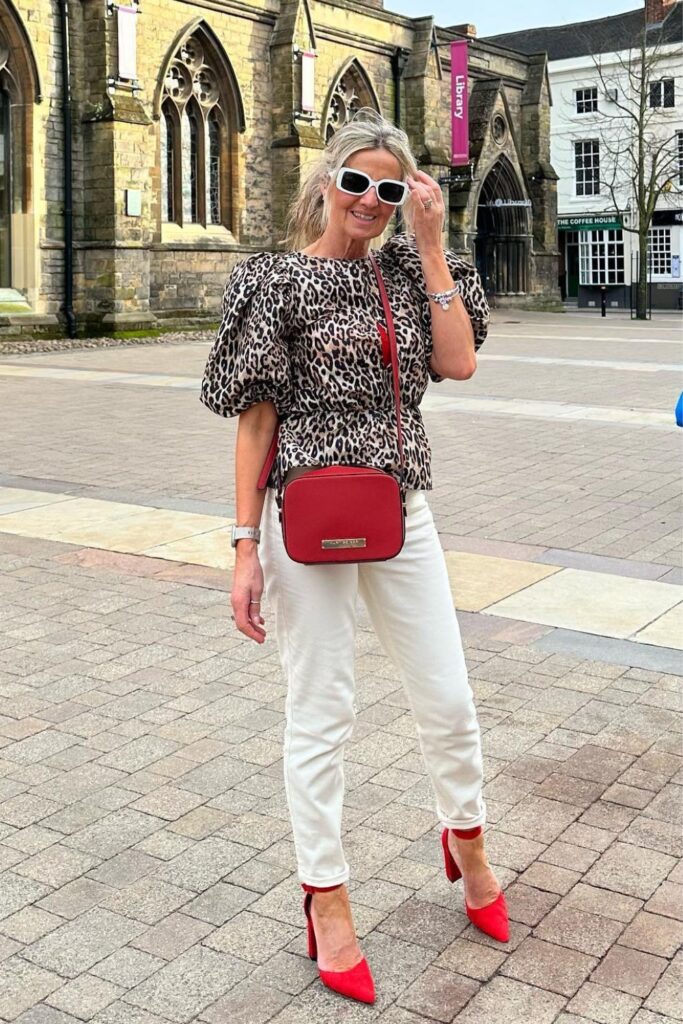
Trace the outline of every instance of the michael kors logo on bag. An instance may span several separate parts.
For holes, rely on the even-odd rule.
[[[365,536],[360,538],[323,539],[320,546],[324,549],[355,548],[362,548],[366,547],[366,540]]]

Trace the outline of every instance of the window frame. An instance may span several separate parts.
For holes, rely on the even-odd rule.
[[[179,114],[176,106],[168,96],[161,105],[161,117],[165,121],[167,138],[169,138],[169,131],[168,122],[171,122],[171,182],[166,179],[166,188],[161,188],[162,207],[161,218],[163,223],[173,223],[182,226],[182,173],[181,126]],[[164,190],[170,202],[172,219],[164,215],[169,211],[164,211],[163,206]],[[168,169],[168,158],[164,161],[162,152],[160,162],[162,175],[167,175]]]
[[[672,272],[672,237],[671,226],[650,226],[648,233],[647,263],[648,279],[670,279]]]
[[[625,263],[623,229],[591,229],[579,232],[579,281],[581,285],[615,287],[625,284]]]
[[[600,195],[600,145],[599,140],[593,139],[574,140],[574,178],[575,196],[580,197]],[[593,147],[590,154],[591,158],[590,162],[586,163],[586,155],[585,148],[589,146]],[[589,184],[593,187],[588,188]]]
[[[229,165],[227,143],[227,125],[221,107],[215,106],[209,112],[206,119],[206,204],[207,222],[213,226],[225,223],[227,214],[225,207],[227,189],[229,185]],[[218,182],[218,220],[213,220],[212,203],[212,183],[211,179],[213,159],[212,150],[211,130],[214,123],[217,127],[218,139],[218,158],[217,162]]]
[[[599,99],[597,86],[577,87],[574,92],[575,104],[575,113],[580,116],[591,113],[598,113],[598,103]],[[588,98],[586,94],[591,94]],[[579,109],[582,105],[583,109]]]
[[[667,77],[650,82],[649,97],[649,107],[652,109],[669,109],[675,107],[675,81],[674,77]]]

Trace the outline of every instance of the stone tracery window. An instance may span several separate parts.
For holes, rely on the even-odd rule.
[[[179,48],[168,69],[164,82],[160,119],[162,220],[179,224],[230,225],[230,160],[227,107],[218,84],[220,74],[204,41],[195,34],[189,37]]]
[[[336,131],[351,120],[356,112],[364,107],[371,107],[377,110],[377,105],[368,82],[359,65],[354,61],[343,72],[338,78],[333,87],[328,107],[325,129],[325,137],[327,142]]]

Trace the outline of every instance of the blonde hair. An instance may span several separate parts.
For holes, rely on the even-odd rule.
[[[330,139],[320,159],[315,161],[309,166],[298,193],[289,207],[285,244],[289,249],[300,250],[313,242],[323,234],[328,220],[328,207],[326,198],[321,188],[322,184],[334,177],[352,155],[362,150],[384,148],[398,160],[404,178],[409,175],[414,176],[418,168],[405,132],[371,108],[362,108],[343,126]],[[412,220],[409,207],[402,207],[404,222],[407,230],[412,232]]]

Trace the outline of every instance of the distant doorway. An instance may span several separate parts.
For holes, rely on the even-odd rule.
[[[579,281],[579,235],[578,231],[567,231],[562,233],[564,236],[564,244],[565,280],[566,298],[571,300],[578,299]]]
[[[477,212],[477,230],[475,245],[476,264],[488,295],[523,294],[527,292],[529,272],[528,266],[531,234],[530,227],[530,204],[524,193],[513,166],[506,157],[501,157],[493,166],[482,185]]]

